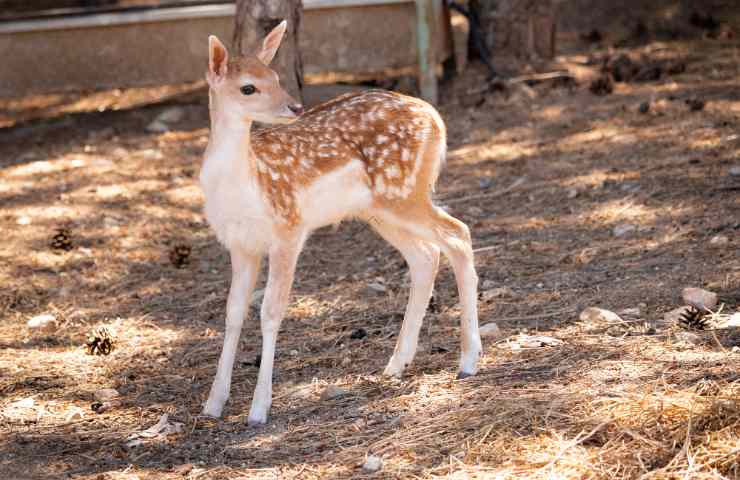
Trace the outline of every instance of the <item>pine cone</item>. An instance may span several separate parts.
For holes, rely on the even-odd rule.
[[[181,268],[189,263],[189,259],[191,252],[191,247],[187,245],[180,244],[175,246],[171,249],[169,254],[169,258],[173,266],[177,268]]]
[[[691,330],[705,330],[708,326],[708,319],[706,313],[692,306],[686,306],[678,317],[678,322],[681,327]]]
[[[106,355],[110,354],[114,347],[114,339],[110,331],[105,327],[99,327],[90,332],[86,343],[87,351],[88,355]]]
[[[50,243],[51,248],[56,250],[60,250],[69,251],[73,249],[73,245],[71,239],[71,234],[69,230],[65,228],[58,228]]]
[[[592,81],[589,87],[590,91],[595,95],[600,96],[604,96],[613,93],[613,82],[612,78],[608,73],[597,78]]]

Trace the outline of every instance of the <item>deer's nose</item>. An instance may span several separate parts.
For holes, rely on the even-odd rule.
[[[288,105],[288,107],[295,115],[299,116],[304,112],[304,108],[302,104],[298,103],[294,104],[292,104]]]

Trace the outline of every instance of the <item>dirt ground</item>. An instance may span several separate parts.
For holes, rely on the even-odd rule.
[[[698,285],[718,293],[724,307],[712,320],[726,320],[740,305],[740,177],[729,172],[740,165],[740,42],[736,39],[710,39],[650,44],[628,50],[632,55],[686,62],[686,70],[647,82],[616,83],[611,94],[597,97],[588,87],[598,69],[588,60],[607,51],[583,46],[557,61],[576,74],[577,84],[514,85],[503,92],[482,92],[483,73],[475,66],[442,88],[441,111],[449,126],[449,160],[438,186],[438,202],[471,226],[482,290],[509,287],[499,296],[484,293],[479,304],[482,324],[497,322],[503,335],[486,339],[479,375],[456,381],[459,307],[450,268],[443,262],[415,361],[400,381],[380,376],[396,339],[409,290],[403,259],[363,224],[351,221],[315,232],[300,259],[292,303],[279,336],[271,418],[264,428],[247,427],[246,418],[256,377],[260,339],[255,306],[243,332],[230,399],[221,420],[200,417],[220,351],[229,274],[229,258],[205,223],[197,180],[208,133],[206,93],[202,84],[5,100],[0,107],[0,283],[0,477],[9,479],[472,478],[740,478],[740,328],[716,328],[690,333],[662,320],[665,312],[682,305],[681,288]],[[89,355],[84,348],[91,330],[106,325],[116,342],[110,355]],[[165,133],[148,133],[145,127],[173,105],[185,112]],[[626,313],[621,321],[579,319],[579,312],[592,305]],[[114,387],[120,395],[102,414],[92,410],[96,390]],[[135,434],[155,425],[167,413],[173,432],[135,439]],[[54,250],[49,246],[57,228],[68,228],[72,250]],[[521,334],[551,336],[563,342],[522,348]],[[192,248],[183,268],[173,266],[169,253],[177,244]],[[373,474],[360,469],[368,454],[383,457],[383,469]],[[54,314],[56,325],[29,329],[29,318]],[[330,399],[320,397],[329,384],[342,387],[346,394]],[[690,100],[703,100],[704,109],[692,109]]]

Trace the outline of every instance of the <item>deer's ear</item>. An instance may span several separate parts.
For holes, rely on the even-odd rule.
[[[267,35],[263,41],[261,50],[258,52],[257,56],[262,63],[266,65],[269,65],[275,56],[287,28],[287,21],[285,19],[279,24]]]
[[[226,48],[216,36],[212,35],[209,38],[209,74],[214,75],[217,77],[221,77],[225,76],[227,72],[228,56],[228,52]]]

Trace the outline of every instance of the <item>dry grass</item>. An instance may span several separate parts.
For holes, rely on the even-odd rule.
[[[465,92],[478,88],[483,74],[473,68],[449,88],[442,110],[450,129],[450,162],[439,186],[439,199],[472,227],[481,279],[513,288],[514,296],[480,304],[482,322],[497,321],[506,337],[487,341],[479,376],[456,382],[458,308],[450,269],[443,266],[434,296],[438,309],[428,315],[417,359],[401,382],[379,376],[392,350],[409,286],[402,259],[364,226],[351,222],[315,233],[301,258],[293,301],[279,341],[271,424],[258,430],[244,423],[257,372],[253,364],[259,347],[254,308],[243,338],[230,401],[221,421],[198,416],[220,353],[229,261],[204,222],[196,179],[207,136],[204,92],[186,86],[65,98],[14,99],[0,131],[0,222],[4,236],[0,249],[0,478],[209,479],[268,478],[740,478],[740,384],[737,328],[700,332],[696,342],[688,344],[674,328],[658,321],[677,304],[682,286],[697,285],[717,291],[725,305],[715,320],[738,310],[740,279],[737,239],[740,202],[737,179],[727,175],[740,150],[736,132],[740,116],[737,43],[668,44],[660,53],[688,58],[688,72],[656,83],[618,85],[613,96],[593,97],[584,86],[573,91],[541,85],[526,93],[492,94],[472,108]],[[163,412],[184,425],[183,432],[127,449],[127,436],[155,424]],[[617,310],[640,305],[641,317],[616,324],[580,322],[577,312],[593,304]],[[163,107],[155,102],[163,99],[182,105],[187,116],[168,134],[150,135],[143,128]],[[84,345],[89,330],[108,325],[118,342],[109,356],[87,356]],[[524,332],[554,336],[564,341],[561,346],[514,350],[508,339]],[[121,392],[120,405],[99,414],[90,410],[94,391],[108,386]],[[69,228],[75,248],[68,252],[52,251],[48,245],[56,227]],[[27,319],[42,312],[56,315],[58,326],[44,331],[27,329]],[[190,262],[179,270],[170,264],[169,250],[180,243],[192,247]],[[382,472],[368,475],[359,468],[367,454],[383,456]],[[344,387],[350,394],[324,402],[319,395],[329,383]],[[682,100],[697,95],[708,101],[705,111],[689,112]],[[632,235],[614,237],[612,227],[625,222],[637,226]],[[372,281],[383,281],[390,290],[382,295],[365,288]],[[655,99],[649,115],[636,113],[640,101]],[[725,246],[708,243],[716,234],[729,237]],[[87,112],[97,104],[112,106],[113,111]],[[368,331],[365,339],[350,338],[358,327]],[[478,181],[489,178],[494,185],[481,188]],[[69,415],[82,408],[83,419]]]

